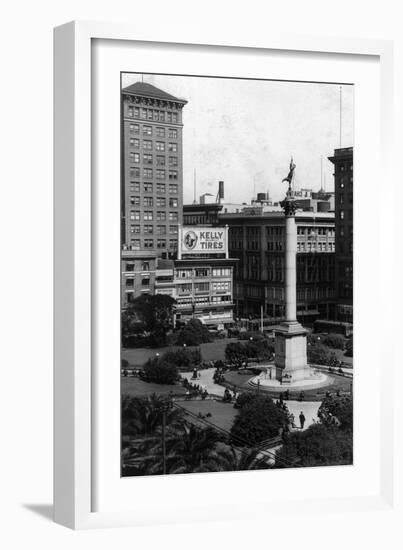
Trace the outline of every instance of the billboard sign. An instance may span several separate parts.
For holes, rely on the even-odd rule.
[[[227,227],[210,227],[189,226],[181,228],[181,249],[182,254],[212,254],[216,253],[221,255],[223,254],[227,255]]]

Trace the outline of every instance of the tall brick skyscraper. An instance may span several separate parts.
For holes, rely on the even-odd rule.
[[[328,159],[334,164],[335,192],[335,224],[336,280],[337,310],[337,319],[341,321],[353,322],[353,147],[343,148],[335,149],[334,155]]]
[[[183,209],[183,193],[182,110],[187,101],[178,98],[148,83],[137,82],[121,90],[122,139],[121,150],[121,214],[122,224],[121,228],[123,289],[129,284],[122,303],[144,292],[153,292],[155,269],[158,257],[167,258],[175,258],[178,242],[178,225],[182,223]]]

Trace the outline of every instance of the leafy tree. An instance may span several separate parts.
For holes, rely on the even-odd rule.
[[[230,342],[225,349],[225,356],[227,361],[239,368],[247,361],[248,355],[246,347],[240,342]]]
[[[351,432],[345,432],[336,427],[330,427],[318,423],[310,426],[307,430],[300,432],[292,432],[285,436],[284,446],[276,452],[275,468],[283,468],[301,466],[307,467],[318,466],[343,465],[352,464],[353,458],[353,442]]]
[[[212,337],[208,330],[206,326],[202,324],[200,320],[195,318],[188,321],[186,325],[176,333],[175,338],[175,343],[178,345],[197,346],[203,343],[207,343],[212,341]]]
[[[159,384],[174,384],[178,378],[178,370],[176,364],[172,362],[165,359],[165,356],[161,357],[150,358],[143,367],[144,372],[147,379],[151,382]]]
[[[232,440],[235,445],[243,443],[248,445],[253,446],[267,439],[278,435],[280,429],[288,425],[288,418],[286,412],[282,409],[276,406],[271,398],[263,396],[256,395],[247,403],[241,408],[239,413],[235,419],[231,429],[231,436]]]
[[[337,334],[336,333],[332,334],[329,334],[323,337],[323,344],[331,348],[343,350],[345,345],[345,339],[341,334]]]
[[[330,349],[321,344],[312,345],[308,346],[308,361],[311,363],[321,365],[333,365],[337,361],[337,357],[334,351],[328,350]]]
[[[270,466],[267,461],[268,459],[266,454],[263,454],[259,449],[241,448],[237,448],[226,446],[221,453],[221,460],[220,469],[224,471],[241,471],[245,470],[268,469]]]
[[[190,349],[178,348],[180,349],[172,350],[168,351],[164,354],[163,359],[168,362],[184,368],[189,369],[194,367],[200,365],[202,359],[200,349]]]
[[[351,338],[347,340],[346,347],[345,355],[348,357],[353,357],[353,339],[351,336]]]
[[[318,411],[318,416],[322,424],[329,426],[336,424],[339,424],[340,429],[346,431],[352,431],[353,427],[353,401],[350,396],[336,397],[331,396],[324,399]]]
[[[165,345],[167,332],[172,328],[173,322],[173,308],[175,301],[171,296],[159,294],[154,295],[146,294],[138,297],[133,300],[122,314],[122,338],[124,343],[128,341],[131,335],[144,331],[151,333],[151,335],[148,343],[155,347],[159,347]]]

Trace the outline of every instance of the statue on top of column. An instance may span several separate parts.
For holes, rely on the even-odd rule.
[[[289,172],[287,176],[281,181],[283,182],[287,181],[289,184],[289,188],[291,188],[291,184],[294,176],[294,171],[296,167],[295,163],[293,161],[293,157],[291,157],[289,168]]]

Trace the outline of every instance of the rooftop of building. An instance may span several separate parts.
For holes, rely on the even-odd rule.
[[[127,94],[150,98],[161,99],[166,99],[164,100],[179,102],[183,104],[187,103],[186,99],[182,99],[172,95],[148,83],[138,81],[131,85],[127,87],[122,89],[122,94]]]

